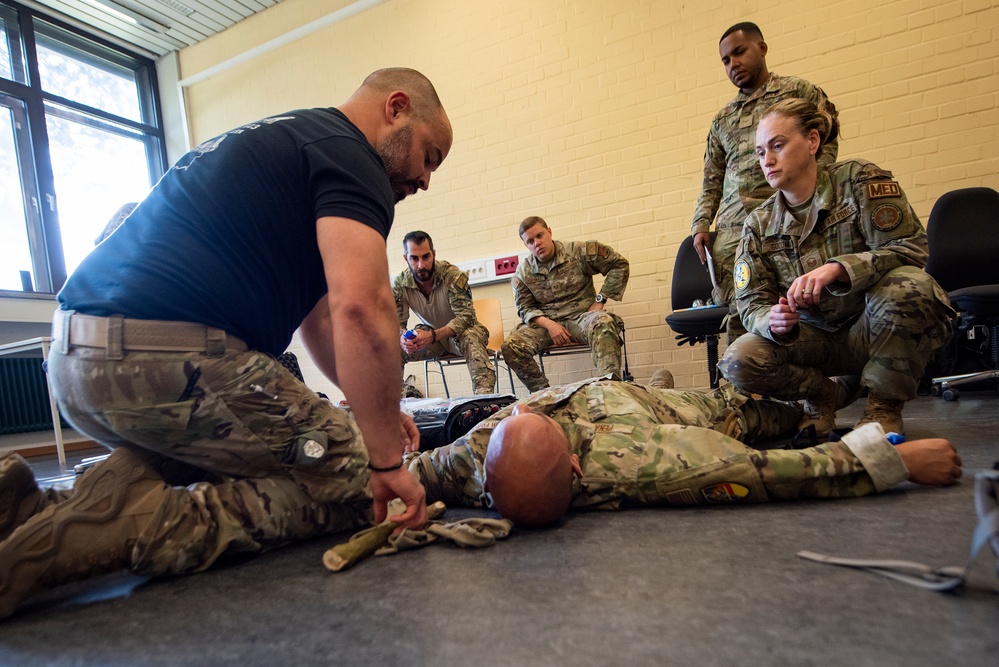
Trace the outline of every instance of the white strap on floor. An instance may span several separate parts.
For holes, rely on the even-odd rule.
[[[902,560],[843,558],[807,551],[800,551],[796,555],[801,558],[827,564],[863,569],[878,574],[924,589],[942,592],[952,590],[964,584],[975,560],[983,546],[989,543],[997,558],[997,575],[999,575],[999,471],[988,471],[975,475],[975,507],[980,519],[973,534],[969,558],[966,566],[948,566],[936,569],[920,563]]]

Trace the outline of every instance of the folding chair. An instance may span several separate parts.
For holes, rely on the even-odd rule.
[[[488,330],[489,334],[487,349],[493,362],[496,373],[496,393],[500,392],[500,371],[501,347],[504,335],[500,300],[495,298],[473,300],[477,320]],[[463,365],[467,363],[463,357],[450,353],[435,359],[428,359],[424,361],[425,380],[425,396],[429,396],[429,363],[437,363],[439,372],[441,376],[446,397],[450,398],[444,367],[454,365]],[[512,392],[513,390],[513,380],[512,371],[507,367]]]

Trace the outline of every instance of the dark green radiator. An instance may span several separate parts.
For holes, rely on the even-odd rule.
[[[0,359],[0,435],[48,430],[53,428],[45,377],[41,358],[16,358]]]

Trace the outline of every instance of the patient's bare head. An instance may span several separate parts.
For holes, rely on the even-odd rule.
[[[518,404],[513,411],[513,415],[501,421],[491,434],[485,461],[486,482],[484,489],[491,493],[496,508],[504,518],[511,519],[517,526],[536,527],[551,524],[563,516],[568,509],[572,498],[572,474],[581,475],[578,457],[570,452],[569,442],[560,426],[551,418],[536,412],[526,404]]]

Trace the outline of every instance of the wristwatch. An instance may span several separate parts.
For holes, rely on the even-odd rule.
[[[601,304],[605,303],[607,299],[606,298],[603,294],[599,293],[595,295],[595,302],[597,303],[601,303]]]

